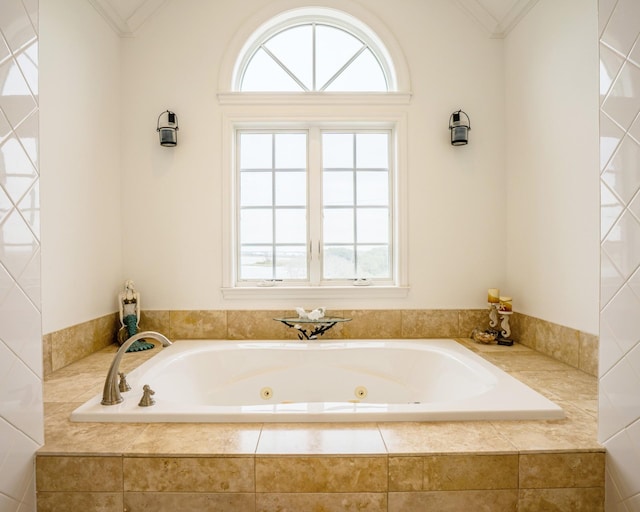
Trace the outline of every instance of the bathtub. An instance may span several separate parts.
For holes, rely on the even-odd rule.
[[[315,342],[248,341],[236,342],[200,340],[180,340],[165,348],[158,348],[158,353],[129,374],[127,379],[133,390],[123,393],[124,402],[110,406],[100,405],[101,394],[74,410],[71,421],[112,422],[364,422],[406,421],[559,419],[565,416],[560,407],[452,339],[430,339],[425,340],[363,340]],[[147,407],[138,406],[145,383],[154,391],[155,405]]]

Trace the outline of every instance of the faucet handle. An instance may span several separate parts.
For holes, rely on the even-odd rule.
[[[119,378],[120,376],[119,385],[119,391],[121,392],[125,392],[131,390],[131,386],[128,383],[126,379],[126,374],[122,372],[118,372]]]
[[[152,396],[156,392],[152,390],[148,384],[143,385],[143,395],[138,405],[141,407],[145,407],[154,405],[155,401]]]

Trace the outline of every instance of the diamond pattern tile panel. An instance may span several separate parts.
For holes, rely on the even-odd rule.
[[[601,40],[625,56],[627,55],[636,39],[638,32],[637,20],[640,20],[640,3],[635,0],[618,0],[614,10],[602,35]]]
[[[608,22],[615,7],[617,0],[599,0],[598,5],[599,31],[599,36],[601,37]]]
[[[607,461],[607,470],[614,479],[618,491],[623,500],[631,498],[635,495],[640,492],[640,479],[637,478],[638,468],[634,461],[640,460],[640,446],[635,446],[626,429],[616,434],[607,445],[608,456]],[[617,510],[636,512],[636,509],[623,508],[621,507]]]
[[[38,40],[37,36],[38,0],[0,0],[0,455],[0,510],[27,512],[36,512],[33,459],[36,450],[43,442],[42,355],[40,301],[40,273],[38,163]]]
[[[640,97],[633,92],[640,90],[640,68],[634,64],[627,61],[623,66],[619,74],[616,78],[607,97],[603,103],[602,110],[606,113],[625,130],[630,127],[637,114],[640,109]]]
[[[38,177],[36,170],[27,152],[26,152],[17,135],[13,134],[6,138],[0,149],[0,176],[3,188],[15,204],[19,201],[22,197],[31,187]]]
[[[621,198],[624,204],[627,204],[640,188],[640,144],[630,137],[624,137],[610,160],[601,176],[603,181]]]
[[[37,181],[26,194],[17,206],[23,218],[29,225],[36,238],[39,238],[40,228],[40,210],[39,187]]]
[[[640,394],[635,391],[640,388],[640,377],[633,369],[627,358],[623,358],[600,380],[599,387],[599,393],[602,398],[606,397],[605,404],[608,404],[609,408],[605,413],[608,419],[607,423],[610,430],[610,436],[624,429],[629,425],[634,422],[638,410],[640,410]]]
[[[638,116],[631,127],[628,132],[628,136],[629,135],[635,139],[639,144],[640,142],[640,116]]]
[[[611,334],[611,338],[606,341],[615,343],[620,350],[621,354],[626,355],[640,340],[640,315],[637,314],[640,309],[640,298],[627,286],[623,286],[621,289],[605,307],[602,311],[601,316],[601,322],[606,325],[608,330]]]
[[[15,132],[24,150],[31,161],[37,173],[39,168],[38,157],[38,149],[37,144],[39,128],[39,122],[37,111],[27,118],[16,128]]]
[[[13,207],[13,203],[12,202],[2,188],[0,186],[0,225],[6,217]]]
[[[0,505],[0,510],[15,511],[29,510],[26,508],[22,509],[16,506],[15,503],[19,504],[25,492],[31,484],[34,478],[33,469],[32,455],[38,447],[38,443],[10,424],[0,418],[0,438],[12,448],[0,462],[0,493],[10,498],[14,505],[10,508],[4,508]]]
[[[603,238],[607,237],[609,233],[624,210],[624,206],[620,200],[608,187],[605,183],[601,182],[601,235]]]
[[[600,44],[600,88],[601,102],[604,100],[621,68],[624,63],[624,58],[604,44]]]
[[[625,210],[615,224],[611,229],[602,243],[602,249],[609,257],[624,278],[628,279],[632,274],[640,265],[640,223],[630,211]]]
[[[604,251],[601,251],[601,281],[600,300],[603,305],[608,303],[618,291],[625,282],[625,279],[609,257]]]
[[[599,370],[601,374],[605,374],[625,355],[617,344],[613,330],[608,323],[603,320],[602,319],[600,327],[600,345],[606,345],[608,350],[600,352],[598,361],[599,365]],[[606,415],[601,415],[599,419],[602,421],[606,419]]]
[[[640,393],[640,260],[640,120],[638,113],[640,109],[640,3],[636,0],[599,0],[601,75],[600,93],[606,95],[601,104],[600,126],[601,190],[601,295],[599,373],[599,437],[607,449],[606,511],[640,512]]]
[[[1,98],[2,102],[1,106],[4,113],[11,126],[15,128],[37,108],[37,104],[25,79],[15,59],[10,59],[0,66],[0,74],[4,79]]]
[[[0,238],[2,238],[4,245],[4,249],[0,254],[0,262],[9,272],[17,280],[33,257],[35,253],[39,250],[39,243],[23,218],[17,210],[13,209],[7,216],[5,220],[0,226]]]
[[[609,162],[610,159],[616,150],[625,133],[619,126],[606,116],[602,116],[600,122],[600,171],[604,170]]]
[[[22,0],[2,0],[2,16],[0,16],[0,30],[3,34],[4,38],[12,52],[16,53],[37,37],[34,27],[21,1]]]

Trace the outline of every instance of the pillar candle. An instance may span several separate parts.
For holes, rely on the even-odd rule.
[[[511,312],[512,310],[512,298],[503,296],[499,298],[500,308],[501,311],[506,311]]]
[[[498,303],[499,301],[499,289],[491,288],[489,289],[488,290],[488,302],[491,303]]]

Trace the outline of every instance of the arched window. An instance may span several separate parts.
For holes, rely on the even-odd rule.
[[[310,22],[283,29],[260,43],[251,56],[243,73],[240,84],[240,91],[290,91],[319,92],[372,91],[381,92],[389,90],[388,81],[382,66],[371,45],[354,34],[342,28],[323,23]]]
[[[316,8],[312,9],[300,9],[277,16],[259,30],[250,38],[242,52],[236,67],[234,90],[248,92],[384,92],[395,91],[397,87],[394,67],[386,47],[370,28],[355,18],[342,12],[329,9]]]
[[[227,106],[225,133],[228,138],[223,157],[230,171],[228,180],[223,186],[229,199],[224,209],[228,216],[230,250],[224,265],[225,296],[234,297],[234,291],[261,287],[260,295],[267,293],[263,288],[301,291],[294,296],[305,297],[304,290],[313,287],[316,298],[338,286],[343,297],[345,285],[357,285],[354,294],[390,293],[389,289],[406,289],[404,181],[399,174],[406,154],[406,113],[401,106],[409,102],[407,72],[398,75],[387,47],[370,27],[348,13],[326,8],[305,8],[285,12],[267,21],[245,39],[237,55],[231,78],[231,91],[218,93],[221,104]]]

